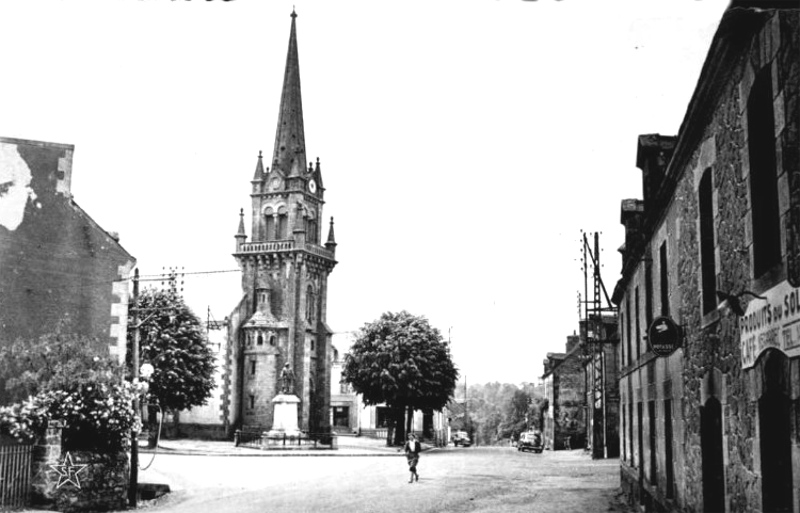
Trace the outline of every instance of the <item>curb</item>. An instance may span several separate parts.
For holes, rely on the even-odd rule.
[[[209,456],[232,457],[396,457],[403,456],[403,452],[369,452],[361,453],[341,452],[329,449],[284,451],[286,450],[264,450],[258,453],[223,452],[219,453],[206,451],[179,449],[173,449],[161,447],[158,452],[151,449],[139,448],[139,454],[175,455],[188,456]],[[428,452],[443,449],[436,447],[430,447],[421,450],[421,452]]]

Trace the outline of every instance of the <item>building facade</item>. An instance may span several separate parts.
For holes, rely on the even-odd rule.
[[[99,349],[107,351],[121,363],[125,357],[130,273],[136,261],[120,244],[118,235],[104,231],[75,201],[71,192],[73,145],[6,138],[0,138],[0,292],[0,345],[10,344],[19,339],[33,339],[45,334],[59,332],[85,336],[96,341]]]
[[[647,511],[716,512],[800,512],[800,330],[800,145],[800,39],[800,11],[796,3],[733,2],[721,19],[678,136],[643,135],[639,137],[637,163],[643,178],[643,200],[623,200],[620,216],[626,232],[622,276],[614,292],[614,302],[620,307],[621,477],[627,495]]]
[[[586,446],[586,431],[587,411],[585,397],[586,389],[583,350],[579,335],[567,336],[566,353],[547,353],[547,358],[544,362],[544,373],[542,377],[546,406],[543,413],[544,426],[542,431],[546,449],[559,450],[569,448],[582,448]]]
[[[334,342],[331,372],[331,403],[330,420],[333,431],[341,435],[346,434],[386,439],[393,416],[393,410],[384,404],[378,405],[364,405],[362,394],[356,394],[351,385],[341,380],[344,363],[343,355],[337,347],[350,347],[355,340],[356,332],[343,332],[332,335]],[[441,411],[427,410],[416,410],[413,415],[412,430],[428,442],[438,446],[446,445],[450,437],[449,412],[446,406]]]
[[[242,271],[242,299],[229,317],[229,371],[226,375],[227,401],[225,405],[233,427],[271,428],[273,419],[272,399],[280,392],[278,382],[281,371],[287,363],[294,376],[291,392],[299,398],[298,425],[301,431],[317,433],[330,431],[330,390],[332,353],[331,332],[326,323],[327,297],[327,279],[336,262],[332,219],[326,243],[321,242],[324,189],[319,160],[314,164],[307,162],[305,143],[296,32],[296,15],[293,11],[283,87],[271,166],[265,166],[260,153],[251,182],[251,216],[250,243],[245,230],[244,212],[240,214],[234,256]]]

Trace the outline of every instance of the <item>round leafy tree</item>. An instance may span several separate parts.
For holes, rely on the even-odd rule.
[[[441,410],[448,402],[456,386],[458,372],[452,361],[448,342],[444,341],[439,331],[430,325],[426,318],[402,311],[398,313],[386,312],[378,319],[362,327],[356,340],[344,360],[343,379],[352,385],[355,392],[361,394],[366,405],[386,404],[394,410],[395,430],[394,444],[402,444],[405,437],[405,430],[410,429],[413,410],[424,409]]]
[[[149,380],[149,396],[165,410],[172,411],[174,415],[181,410],[205,404],[214,386],[214,356],[209,346],[200,320],[183,301],[179,296],[169,292],[146,288],[139,296],[136,304],[140,334],[140,364],[150,363],[155,370]],[[135,328],[132,324],[133,314],[131,310],[129,317],[128,343],[131,348]]]

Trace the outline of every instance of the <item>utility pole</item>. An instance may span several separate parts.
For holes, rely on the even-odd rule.
[[[134,273],[133,284],[133,317],[132,321],[134,329],[132,347],[132,380],[135,384],[138,380],[139,370],[139,353],[140,335],[138,321],[139,271],[137,267]],[[136,430],[132,428],[131,437],[130,480],[128,494],[129,507],[136,508],[137,504],[138,484],[138,434]],[[135,393],[133,402],[134,415],[138,415],[140,407],[138,393]]]
[[[465,412],[465,423],[467,428],[467,432],[470,437],[473,438],[473,434],[470,429],[470,424],[468,410],[468,398],[467,379],[465,374],[464,378],[465,396],[464,400]],[[472,442],[475,442],[474,438]]]

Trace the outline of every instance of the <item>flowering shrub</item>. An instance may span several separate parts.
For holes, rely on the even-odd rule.
[[[66,450],[94,450],[100,452],[112,452],[126,449],[131,430],[141,430],[140,418],[135,414],[132,403],[135,395],[142,393],[142,386],[126,382],[100,383],[92,385],[81,385],[70,391],[61,390],[42,392],[22,403],[0,408],[0,433],[17,439],[24,442],[31,442],[42,432],[49,420],[62,420],[65,426],[63,432],[63,444]]]
[[[28,399],[12,406],[0,407],[0,433],[25,441],[31,441],[43,432],[49,420],[60,420],[65,424],[62,433],[65,450],[93,450],[99,452],[113,452],[126,449],[132,429],[140,429],[139,420],[133,409],[133,400],[136,395],[145,393],[146,384],[123,381],[124,368],[107,354],[97,350],[95,342],[76,335],[68,335],[58,332],[32,341],[18,340],[12,346],[0,349],[0,375],[6,376],[5,392],[16,399],[27,395]]]
[[[45,428],[50,417],[49,410],[49,405],[43,398],[37,397],[32,397],[20,404],[15,404],[11,406],[0,406],[0,434],[10,436],[22,442],[32,442],[38,435]]]
[[[50,411],[51,417],[62,420],[65,425],[63,433],[63,444],[66,449],[96,450],[101,452],[121,450],[127,448],[131,430],[140,430],[141,426],[132,404],[135,395],[141,392],[140,388],[128,382],[107,383],[101,382],[92,384],[82,384],[69,391],[61,390],[47,393],[52,396]]]

